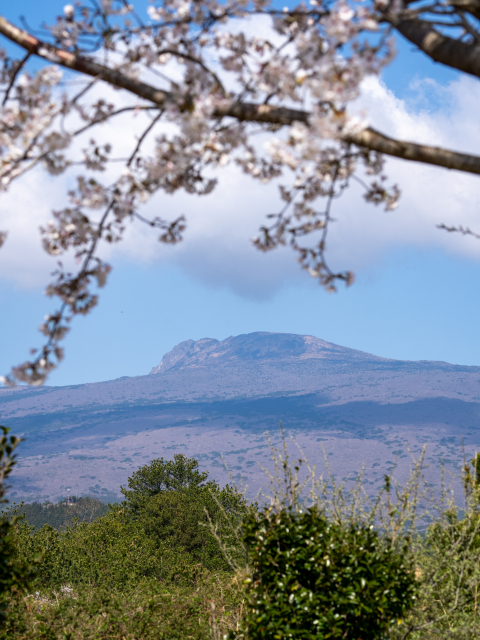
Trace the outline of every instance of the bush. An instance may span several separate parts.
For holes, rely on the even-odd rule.
[[[138,515],[138,524],[142,525],[147,536],[157,546],[162,544],[189,554],[193,561],[211,570],[230,571],[230,566],[221,549],[217,538],[221,539],[223,546],[229,548],[229,556],[244,556],[238,546],[234,532],[241,526],[242,518],[247,514],[247,506],[244,498],[229,487],[222,488],[210,481],[206,487],[197,487],[182,491],[164,491],[147,499]],[[217,537],[213,534],[212,527],[213,526]]]
[[[15,542],[15,520],[3,514],[0,519],[0,626],[5,622],[6,608],[6,600],[11,592],[22,593],[27,587],[32,573],[29,564],[18,557],[17,548]],[[6,482],[15,464],[14,450],[21,440],[15,436],[8,436],[9,429],[1,425],[0,430],[2,434],[0,438],[0,505],[8,502],[5,497],[8,487]],[[32,562],[36,559],[31,557]]]
[[[16,543],[19,556],[27,560],[41,554],[42,560],[37,569],[33,584],[35,589],[59,589],[62,585],[100,587],[112,589],[129,589],[146,578],[166,582],[191,583],[201,568],[192,556],[180,548],[173,546],[166,541],[157,541],[146,534],[140,523],[129,520],[121,509],[113,505],[108,514],[90,523],[77,523],[59,532],[47,524],[37,531],[24,522],[16,526]]]
[[[60,529],[73,524],[77,520],[80,522],[90,522],[99,517],[103,516],[108,510],[107,505],[96,499],[91,497],[80,497],[78,501],[71,505],[63,503],[54,504],[50,503],[37,503],[16,505],[15,512],[20,515],[24,515],[29,525],[34,526],[39,529],[46,524],[50,525],[56,529]]]
[[[249,640],[281,638],[341,638],[345,640],[372,640],[386,637],[389,627],[403,617],[414,603],[417,586],[412,568],[405,560],[407,541],[393,545],[389,537],[376,531],[372,525],[339,524],[329,520],[316,506],[305,511],[284,509],[278,512],[267,509],[248,519],[245,529],[245,542],[249,546],[252,572],[248,592],[248,612],[243,623]]]
[[[411,612],[407,625],[409,636],[412,640],[444,638],[476,640],[480,634],[480,456],[478,453],[471,462],[471,467],[465,462],[462,478],[465,494],[465,501],[461,511],[452,498],[447,502],[424,532],[413,541],[412,551],[415,557],[416,571],[420,585],[416,606]],[[403,640],[405,632],[396,636]]]
[[[220,578],[204,571],[190,587],[171,586],[167,589],[158,583],[146,581],[124,590],[114,590],[101,587],[90,589],[83,587],[77,590],[66,588],[20,598],[11,598],[4,629],[0,631],[0,640],[79,640],[207,640],[224,638],[230,630],[236,628],[240,606],[237,586],[232,581],[231,576]]]
[[[209,473],[198,474],[196,461],[177,455],[174,461],[166,462],[157,460],[139,469],[129,481],[131,489],[122,505],[110,505],[107,514],[90,522],[77,522],[60,530],[46,524],[39,530],[25,521],[17,522],[14,528],[17,556],[27,562],[41,554],[42,560],[35,575],[34,584],[35,589],[60,589],[64,584],[78,588],[83,585],[113,589],[130,589],[143,580],[154,580],[167,584],[192,584],[203,569],[220,572],[231,572],[231,567],[224,557],[216,536],[220,536],[232,555],[244,554],[243,550],[237,551],[238,544],[235,535],[247,508],[244,498],[228,486],[223,488],[211,481],[204,483]]]

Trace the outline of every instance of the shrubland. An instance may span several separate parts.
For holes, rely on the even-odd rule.
[[[109,505],[106,513],[88,522],[77,519],[63,527],[36,526],[10,509],[3,513],[1,554],[1,615],[0,639],[116,639],[120,640],[178,638],[251,639],[306,638],[354,640],[448,638],[477,638],[479,633],[480,531],[480,457],[463,469],[464,503],[455,502],[445,485],[433,489],[423,478],[423,459],[413,460],[410,479],[402,486],[388,475],[382,492],[374,497],[363,489],[361,473],[354,481],[337,483],[332,473],[318,478],[303,456],[293,462],[285,450],[272,450],[274,471],[267,476],[267,492],[252,503],[233,486],[221,487],[198,469],[198,462],[179,454],[169,461],[158,459],[138,469],[122,490],[124,501]],[[5,432],[0,450],[4,475],[8,475],[17,441]]]

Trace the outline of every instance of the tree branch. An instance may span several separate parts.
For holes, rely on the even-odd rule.
[[[89,58],[57,48],[33,36],[27,32],[16,27],[0,15],[0,33],[27,51],[51,62],[87,75],[99,78],[114,86],[125,89],[130,92],[161,106],[165,105],[168,101],[175,102],[172,94],[158,89],[147,84],[129,77],[121,71],[100,64]]]
[[[102,65],[86,57],[57,48],[34,37],[27,32],[16,27],[0,15],[0,33],[29,52],[50,61],[65,67],[103,80],[113,86],[124,89],[137,96],[161,107],[174,103],[180,110],[187,111],[191,106],[186,99],[181,105],[173,94],[127,76],[122,71]],[[371,128],[367,128],[361,132],[345,136],[345,142],[385,154],[410,161],[414,161],[480,175],[480,157],[431,146],[393,139]],[[225,102],[225,106],[217,107],[212,115],[217,118],[231,117],[241,121],[288,125],[296,121],[308,124],[310,114],[306,111],[274,106],[266,104],[261,105],[245,102]],[[480,47],[473,47],[477,52],[476,64],[480,78]],[[455,44],[471,50],[470,46],[452,39],[445,38]],[[427,31],[436,34],[433,29]],[[437,34],[440,39],[445,37]],[[415,23],[416,27],[422,23]],[[408,24],[406,20],[402,25]]]
[[[31,55],[31,53],[27,51],[23,59],[19,61],[16,68],[12,73],[11,79],[9,84],[5,92],[4,98],[2,104],[3,107],[8,100],[10,92],[13,86],[18,75]]]
[[[356,134],[350,134],[345,138],[345,142],[350,142],[360,147],[364,147],[380,153],[410,161],[414,161],[480,175],[480,157],[453,151],[438,147],[423,145],[411,142],[393,139],[371,128],[367,128]]]
[[[469,13],[479,20],[480,20],[480,0],[451,0],[448,4],[456,9],[468,12]]]
[[[393,26],[401,34],[420,49],[434,61],[480,78],[480,46],[476,44],[471,44],[443,35],[431,27],[428,22],[419,20],[405,20],[398,22],[392,21]]]

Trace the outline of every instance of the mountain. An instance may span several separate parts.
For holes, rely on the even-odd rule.
[[[250,334],[230,337],[222,341],[207,338],[197,341],[189,340],[182,342],[164,356],[159,366],[152,369],[151,374],[163,373],[170,370],[192,369],[202,367],[214,367],[230,365],[238,366],[239,364],[281,362],[299,365],[307,360],[320,360],[324,363],[329,362],[351,362],[355,360],[367,362],[389,362],[385,359],[336,345],[311,336],[259,332]]]
[[[462,437],[468,449],[478,444],[480,409],[480,367],[455,366],[444,362],[391,360],[330,343],[312,336],[259,332],[217,340],[208,338],[185,341],[174,347],[148,375],[122,378],[100,383],[58,387],[0,389],[1,420],[24,437],[20,463],[14,474],[14,490],[17,497],[37,500],[58,497],[70,485],[75,493],[113,499],[131,471],[155,457],[171,457],[176,450],[195,456],[220,481],[226,480],[222,454],[236,477],[246,477],[255,488],[262,480],[255,461],[264,460],[268,447],[264,432],[267,428],[278,438],[279,420],[321,462],[323,454],[316,443],[322,442],[327,456],[339,456],[339,474],[364,461],[371,462],[371,476],[380,478],[383,465],[398,455],[405,439],[416,452],[426,441],[436,464],[442,455],[453,467],[460,463]]]

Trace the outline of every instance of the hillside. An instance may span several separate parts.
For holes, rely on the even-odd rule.
[[[354,463],[368,462],[374,475],[380,477],[377,467],[394,458],[406,440],[417,450],[426,441],[436,461],[442,457],[455,466],[460,460],[462,437],[468,449],[476,447],[480,412],[480,368],[428,361],[411,362],[388,359],[329,343],[311,336],[259,332],[220,340],[185,340],[164,356],[148,375],[83,385],[0,390],[0,407],[3,421],[25,437],[21,463],[15,474],[14,490],[18,497],[40,500],[59,498],[70,485],[74,493],[95,495],[105,500],[116,498],[118,486],[136,466],[158,456],[170,457],[176,449],[197,457],[204,465],[217,468],[217,480],[226,480],[221,458],[223,454],[235,476],[248,478],[253,487],[261,481],[256,462],[264,459],[268,445],[263,434],[266,428],[277,433],[279,421],[310,450],[317,441],[324,444],[326,454],[339,457],[338,469],[341,474]],[[314,457],[323,457],[316,444]]]

